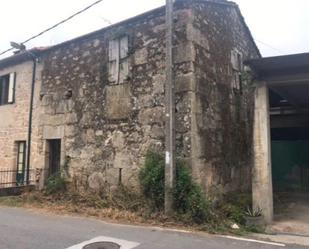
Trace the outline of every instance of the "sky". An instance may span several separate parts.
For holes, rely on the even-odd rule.
[[[243,15],[263,56],[272,56],[296,53],[309,52],[309,0],[233,0],[239,5]],[[10,41],[21,42],[60,21],[94,2],[94,0],[1,0],[0,5],[1,10],[0,19],[0,52],[10,48]],[[26,44],[27,48],[43,46],[50,46],[61,42],[102,28],[109,25],[142,13],[165,4],[165,0],[103,0],[102,2],[66,23],[36,39]],[[2,58],[12,54],[8,53],[1,57]]]

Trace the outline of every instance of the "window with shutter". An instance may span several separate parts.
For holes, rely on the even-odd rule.
[[[109,81],[117,84],[125,82],[127,80],[129,72],[128,57],[128,36],[123,36],[123,37],[109,41]]]
[[[15,80],[16,74],[14,73],[10,73],[10,74],[2,76],[0,76],[0,105],[2,105],[13,104],[15,100]]]

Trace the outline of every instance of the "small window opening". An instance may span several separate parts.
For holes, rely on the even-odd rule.
[[[14,103],[15,91],[15,73],[11,73],[3,76],[0,76],[0,105],[5,105]]]

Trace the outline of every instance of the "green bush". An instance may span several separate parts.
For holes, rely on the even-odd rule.
[[[47,179],[46,189],[45,190],[46,194],[50,195],[58,193],[61,193],[65,191],[66,189],[66,182],[64,178],[65,177],[62,177],[61,173],[58,173],[51,176]]]
[[[181,162],[177,162],[176,173],[176,182],[174,190],[174,207],[176,211],[180,214],[185,214],[189,216],[194,222],[198,223],[202,223],[209,220],[210,212],[209,213],[210,208],[209,204],[206,198],[205,199],[205,194],[202,190],[200,186],[193,182],[192,177],[187,167]]]
[[[245,212],[247,209],[247,207],[252,205],[251,196],[251,194],[241,193],[230,193],[229,195],[225,197],[223,201],[219,207],[220,210],[226,218],[243,225],[245,224]]]
[[[193,182],[190,172],[182,162],[177,161],[176,166],[176,177],[175,188],[172,190],[174,198],[174,209],[177,214],[184,216],[196,223],[202,223],[208,221],[210,215],[208,202],[200,186]],[[148,152],[146,156],[145,165],[141,170],[139,177],[144,196],[152,205],[156,210],[163,210],[164,206],[164,177],[165,173],[164,168],[165,168],[164,157],[154,152]]]
[[[164,168],[165,166],[163,157],[153,152],[148,152],[146,156],[145,163],[144,167],[140,170],[139,179],[142,187],[143,193],[147,200],[149,200],[152,206],[156,209],[162,210],[164,206]]]

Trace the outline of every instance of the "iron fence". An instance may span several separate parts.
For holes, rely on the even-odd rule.
[[[41,173],[41,171],[37,169],[30,169],[29,172],[29,178],[27,178],[27,171],[22,171],[6,169],[0,169],[0,189],[3,188],[8,188],[20,186],[33,185],[38,181],[38,177],[40,177]]]

